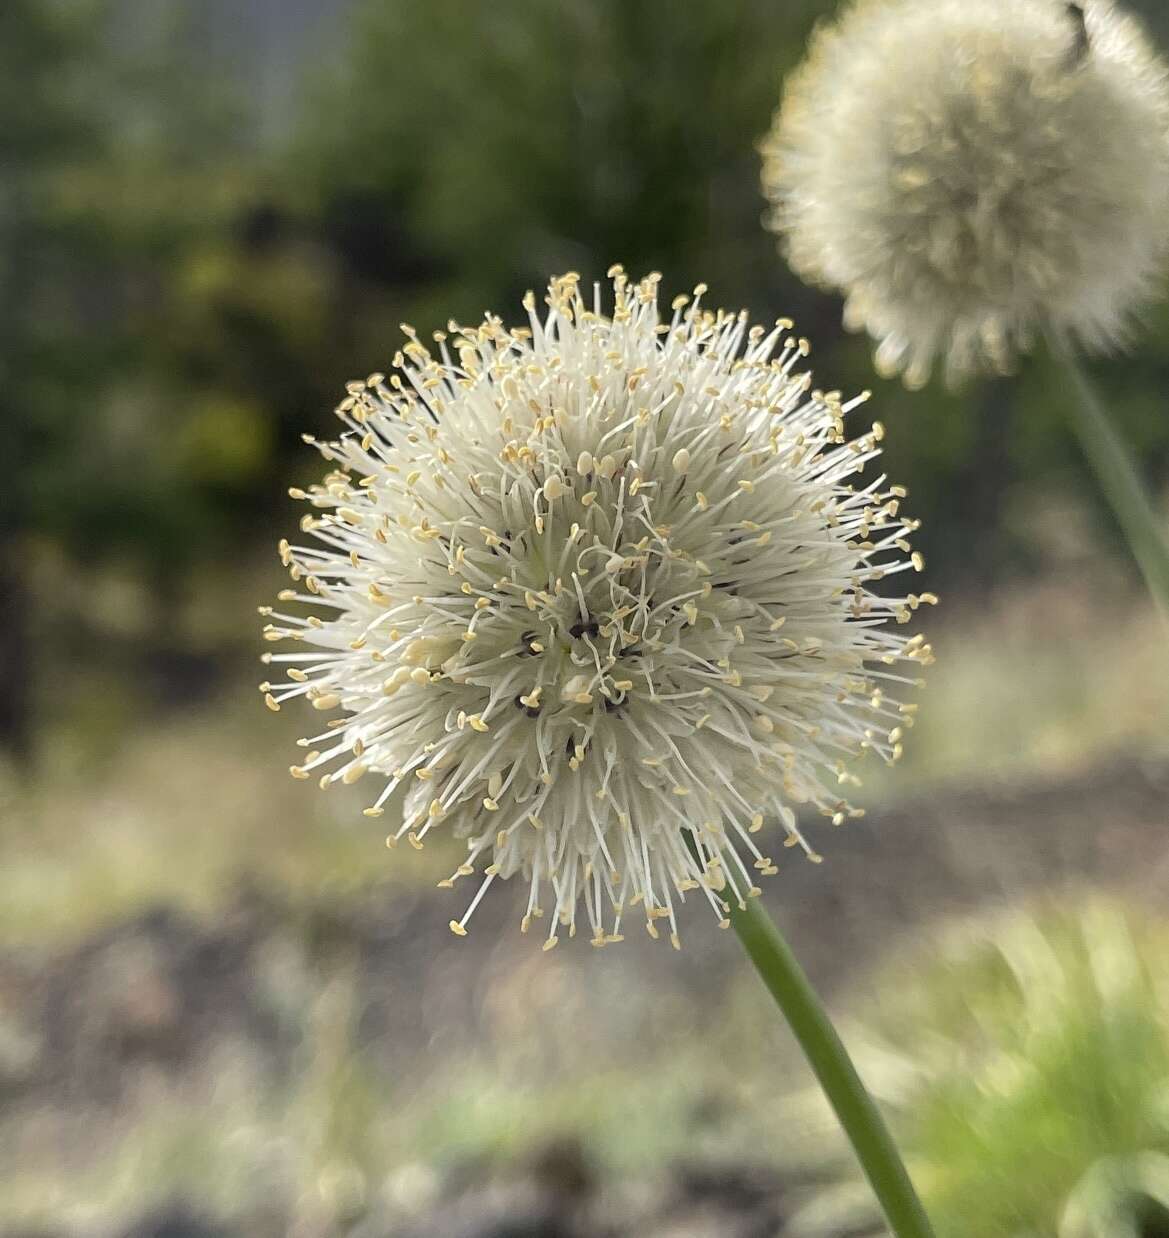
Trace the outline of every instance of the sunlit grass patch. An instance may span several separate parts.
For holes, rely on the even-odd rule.
[[[939,656],[923,694],[917,724],[907,738],[905,765],[880,778],[880,787],[895,790],[917,783],[950,778],[983,785],[989,780],[1081,771],[1095,760],[1119,754],[1164,756],[1169,750],[1169,642],[1164,621],[1144,600],[1134,603],[1119,592],[1108,599],[1090,597],[1074,585],[1052,583],[1028,593],[1016,593],[979,612],[968,604],[960,615],[942,615],[948,622],[933,638]]]
[[[172,718],[128,734],[114,758],[97,768],[81,767],[54,778],[48,769],[30,791],[7,787],[0,822],[0,850],[4,855],[5,897],[0,902],[0,940],[38,945],[80,937],[94,928],[157,904],[213,913],[246,878],[285,892],[346,893],[381,882],[433,883],[449,865],[451,851],[440,843],[421,854],[387,856],[383,843],[385,824],[364,817],[349,788],[336,788],[328,795],[272,771],[277,748],[288,740],[256,718],[257,704],[250,693],[240,704]]]

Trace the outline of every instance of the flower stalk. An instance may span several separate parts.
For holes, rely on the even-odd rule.
[[[1160,517],[1148,495],[1130,455],[1075,352],[1065,339],[1054,331],[1047,334],[1048,367],[1064,399],[1073,429],[1122,530],[1153,597],[1165,608],[1169,608],[1169,546],[1164,519]]]
[[[732,902],[729,917],[735,933],[796,1038],[850,1142],[895,1238],[934,1238],[934,1232],[889,1131],[873,1099],[869,1095],[833,1025],[802,968],[758,898],[750,898],[741,906]]]

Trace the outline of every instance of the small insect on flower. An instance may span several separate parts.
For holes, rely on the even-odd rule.
[[[794,270],[805,279],[845,293],[845,323],[876,338],[878,367],[885,375],[902,371],[908,386],[922,385],[939,356],[952,383],[976,371],[1006,372],[1040,329],[1052,328],[1097,351],[1118,345],[1154,282],[1169,240],[1169,76],[1136,22],[1105,0],[853,0],[835,24],[817,30],[806,62],[789,79],[772,130],[763,145],[763,188],[772,205],[769,219]]]
[[[306,493],[305,544],[280,546],[296,587],[281,596],[306,612],[271,611],[265,637],[293,645],[264,659],[285,669],[287,681],[261,685],[272,708],[296,696],[339,717],[313,739],[295,777],[377,784],[368,814],[378,815],[396,786],[407,784],[403,822],[391,837],[418,845],[441,824],[467,840],[468,856],[445,885],[482,870],[477,892],[452,928],[459,935],[491,882],[521,873],[528,887],[524,929],[551,904],[546,949],[585,912],[594,945],[620,940],[623,917],[636,907],[655,938],[663,920],[677,944],[677,904],[696,890],[722,918],[779,867],[755,842],[767,818],[810,855],[793,807],[808,803],[838,824],[856,813],[831,785],[855,781],[844,761],[868,749],[891,761],[914,714],[889,691],[912,680],[902,664],[929,662],[929,646],[881,626],[888,618],[904,624],[930,593],[877,597],[869,583],[922,566],[905,539],[914,525],[899,512],[904,490],[849,482],[879,450],[880,426],[847,442],[842,421],[857,400],[817,391],[796,368],[808,349],[784,319],[768,330],[701,306],[702,287],[660,314],[655,275],[633,285],[613,267],[611,309],[583,300],[575,274],[552,281],[543,314],[528,294],[528,327],[508,330],[492,315],[472,330],[453,323],[426,348],[411,327],[391,374],[353,383],[337,412],[346,429],[337,442],[315,444],[335,470]]]

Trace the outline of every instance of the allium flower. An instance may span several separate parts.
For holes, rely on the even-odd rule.
[[[575,275],[552,281],[543,318],[528,295],[528,328],[509,330],[489,315],[480,327],[436,333],[437,357],[410,328],[393,374],[351,384],[337,412],[347,429],[338,442],[316,444],[336,469],[308,492],[307,544],[280,546],[297,588],[280,598],[310,606],[309,615],[271,612],[266,638],[298,645],[265,659],[286,669],[287,682],[261,685],[271,708],[300,695],[321,712],[340,711],[292,774],[351,784],[368,773],[379,785],[367,814],[378,815],[396,786],[407,783],[404,820],[389,842],[405,836],[415,846],[442,823],[467,840],[468,855],[449,883],[482,867],[482,883],[453,929],[459,935],[491,882],[521,873],[529,888],[524,929],[550,899],[549,946],[585,912],[595,945],[620,939],[623,910],[639,906],[654,937],[663,918],[677,944],[676,904],[697,889],[723,918],[729,901],[757,893],[756,876],[777,871],[754,837],[769,816],[809,855],[793,806],[810,803],[837,824],[856,813],[827,782],[853,782],[844,760],[868,748],[892,760],[914,709],[888,698],[886,688],[906,681],[897,664],[929,661],[928,645],[881,628],[888,617],[904,623],[929,594],[878,598],[867,585],[915,566],[897,488],[848,483],[878,451],[879,426],[849,443],[841,419],[859,401],[811,390],[811,376],[794,372],[808,348],[782,319],[769,331],[681,296],[662,320],[655,275],[634,286],[614,267],[612,311],[583,302]]]
[[[1135,21],[1104,0],[1075,4],[1056,0],[854,0],[836,24],[818,29],[807,60],[789,80],[772,131],[763,144],[763,187],[773,205],[768,224],[783,236],[785,252],[798,275],[846,294],[845,323],[878,339],[877,363],[884,374],[902,371],[909,386],[925,383],[935,358],[942,355],[951,382],[977,369],[1005,372],[1039,327],[1050,326],[1097,350],[1120,343],[1134,308],[1149,290],[1169,234],[1169,88],[1165,69]]]

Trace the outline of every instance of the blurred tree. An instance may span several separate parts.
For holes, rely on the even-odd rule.
[[[83,242],[62,219],[60,188],[61,175],[85,156],[97,138],[95,118],[87,106],[89,92],[87,52],[94,45],[94,11],[78,7],[67,13],[30,0],[12,0],[0,7],[0,113],[6,118],[0,134],[0,280],[0,457],[12,464],[0,493],[0,595],[3,619],[0,635],[0,743],[22,758],[31,745],[32,614],[27,575],[28,535],[41,511],[67,499],[53,477],[71,421],[76,418],[90,360],[79,345],[78,306],[63,306],[62,284],[71,283],[87,260]]]
[[[83,642],[91,659],[108,660],[113,640],[84,605],[85,583],[111,562],[127,565],[145,581],[146,613],[125,628],[135,638],[121,659],[123,671],[152,670],[155,688],[184,700],[207,683],[209,666],[191,653],[181,627],[191,570],[202,561],[226,559],[270,515],[287,461],[274,453],[281,425],[303,427],[332,396],[338,377],[318,378],[319,361],[333,349],[334,283],[330,256],[285,226],[285,213],[272,199],[246,116],[228,80],[216,78],[204,31],[182,10],[170,8],[136,24],[115,3],[55,4],[50,0],[19,0],[0,8],[0,44],[7,62],[0,90],[9,122],[0,137],[6,174],[0,186],[0,432],[5,458],[20,461],[0,495],[0,747],[28,756],[37,651],[56,640],[74,661]],[[65,636],[48,631],[29,582],[29,564],[46,541],[60,548],[80,584]]]
[[[761,229],[755,147],[776,105],[781,73],[796,60],[824,0],[796,0],[778,18],[774,5],[752,0],[679,9],[667,0],[594,0],[572,5],[510,0],[487,6],[403,0],[396,4],[364,3],[356,11],[347,58],[325,80],[306,115],[298,169],[331,231],[373,279],[425,286],[419,309],[449,305],[469,316],[544,281],[550,271],[578,266],[595,275],[617,260],[637,269],[663,267],[678,286],[704,279],[716,284],[721,296],[763,304],[794,297],[811,302],[775,260],[772,241]]]

